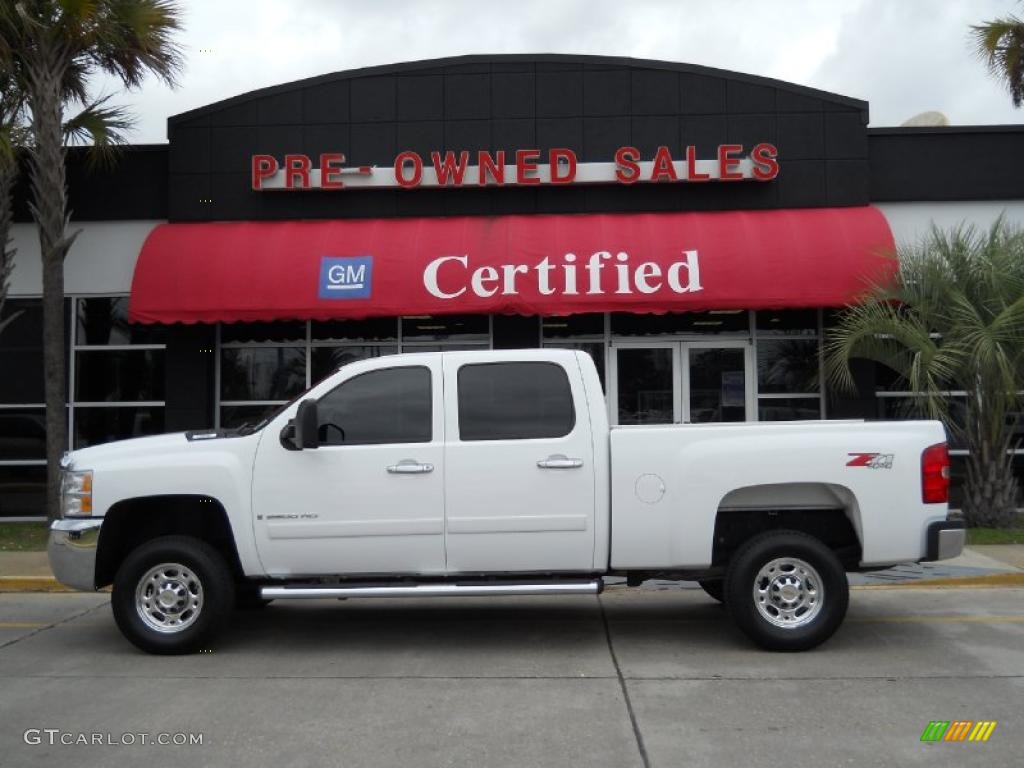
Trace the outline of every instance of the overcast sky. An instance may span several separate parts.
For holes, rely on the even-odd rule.
[[[968,40],[969,25],[1010,13],[1024,14],[1024,4],[1015,0],[652,0],[200,0],[181,0],[185,29],[179,37],[187,60],[177,90],[150,79],[137,91],[115,97],[137,116],[137,126],[130,136],[132,143],[165,142],[167,116],[256,89],[316,75],[365,66],[474,53],[586,53],[686,62],[777,78],[869,101],[872,126],[898,125],[919,112],[939,109],[955,124],[1024,123],[1024,110],[1013,110],[1008,94],[973,55]],[[107,93],[119,91],[112,80],[96,79],[95,89]]]

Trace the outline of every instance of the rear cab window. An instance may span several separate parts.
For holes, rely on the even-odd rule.
[[[564,368],[556,363],[541,361],[519,361],[461,365],[457,372],[459,436],[462,441],[549,439],[568,436],[575,426],[576,416],[569,378]]]

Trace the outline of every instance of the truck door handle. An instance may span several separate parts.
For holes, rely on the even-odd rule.
[[[579,468],[583,466],[583,459],[569,458],[561,454],[554,454],[543,460],[539,460],[536,465],[541,468],[558,469],[566,469]]]
[[[396,464],[387,466],[387,472],[394,474],[423,474],[432,472],[434,469],[434,465],[429,463],[421,463],[411,459],[404,459]]]

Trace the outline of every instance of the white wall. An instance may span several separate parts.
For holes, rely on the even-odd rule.
[[[146,237],[161,221],[72,222],[71,231],[82,229],[65,260],[65,294],[129,294],[136,261]],[[38,236],[35,225],[30,222],[13,225],[13,246],[17,249],[9,296],[41,296],[41,263]]]
[[[926,202],[879,203],[874,206],[882,211],[889,223],[898,246],[916,242],[927,233],[932,223],[947,229],[966,222],[987,230],[1000,214],[1004,214],[1007,222],[1024,228],[1024,200],[1004,201]]]

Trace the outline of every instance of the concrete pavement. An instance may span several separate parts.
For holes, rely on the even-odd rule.
[[[208,652],[186,657],[151,657],[135,651],[116,631],[105,594],[0,594],[0,764],[18,766],[244,765],[343,766],[724,766],[924,765],[1017,766],[1024,741],[1019,703],[1024,685],[1024,589],[855,590],[846,624],[830,642],[808,654],[772,654],[755,649],[733,628],[722,608],[697,590],[614,587],[600,597],[574,597],[276,603],[262,612],[235,614],[232,630]],[[202,733],[202,746],[25,744],[25,730],[49,728],[64,734]],[[919,738],[930,720],[998,720],[988,743],[922,743]]]

